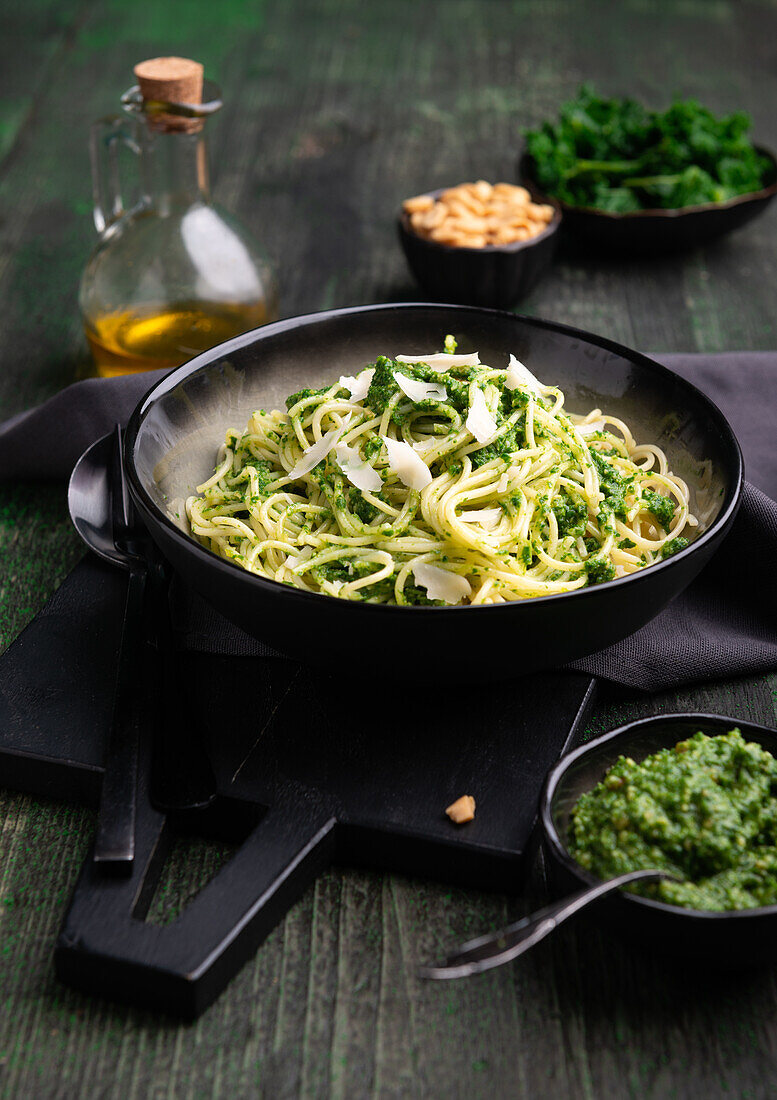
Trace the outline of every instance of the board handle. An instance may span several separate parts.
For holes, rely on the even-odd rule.
[[[134,1004],[193,1020],[214,1000],[229,979],[242,967],[293,903],[331,861],[334,853],[335,817],[317,793],[294,783],[287,785],[228,862],[172,923],[161,926],[144,922],[144,916],[161,873],[168,822],[144,797],[138,805],[135,864],[130,878],[107,878],[96,873],[90,856],[86,859],[57,942],[54,955],[56,975],[66,984],[88,993],[124,999]]]

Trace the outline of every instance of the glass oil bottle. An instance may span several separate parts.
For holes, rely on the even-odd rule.
[[[85,332],[100,376],[109,376],[177,366],[214,345],[277,318],[277,295],[273,276],[259,248],[245,228],[210,200],[204,125],[221,105],[216,87],[203,79],[202,65],[184,58],[158,58],[138,64],[134,71],[139,83],[121,98],[126,114],[98,121],[92,129],[91,151],[96,225],[100,237],[82,276],[79,301]],[[119,179],[120,150],[129,148],[139,159],[139,200],[125,210]]]

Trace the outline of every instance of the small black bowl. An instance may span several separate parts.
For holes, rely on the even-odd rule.
[[[578,238],[581,242],[607,251],[628,252],[634,255],[655,255],[694,248],[741,227],[764,211],[777,193],[777,160],[772,152],[757,145],[756,150],[769,159],[771,165],[765,186],[758,191],[738,196],[724,203],[714,203],[677,209],[651,209],[618,214],[570,204],[549,198],[537,184],[533,160],[527,152],[518,161],[518,179],[529,191],[536,202],[557,202],[563,212],[565,234]]]
[[[630,723],[586,744],[563,758],[549,774],[541,797],[540,814],[543,844],[552,891],[560,896],[601,881],[585,869],[568,853],[567,836],[571,810],[581,795],[592,789],[622,754],[639,761],[662,748],[670,747],[700,730],[712,736],[738,727],[746,740],[756,742],[777,757],[777,730],[724,716],[692,713],[661,715]],[[619,891],[603,899],[589,911],[587,918],[627,939],[631,944],[694,960],[715,959],[729,967],[756,965],[777,957],[777,906],[737,911],[711,912],[686,909]]]
[[[484,307],[508,309],[527,296],[544,275],[552,262],[562,217],[559,205],[554,199],[542,200],[555,208],[553,217],[545,230],[531,239],[502,245],[488,245],[478,248],[451,246],[421,237],[411,227],[408,214],[402,210],[397,221],[399,238],[409,266],[418,283],[431,295],[444,301]],[[446,189],[442,188],[425,193],[436,200]]]

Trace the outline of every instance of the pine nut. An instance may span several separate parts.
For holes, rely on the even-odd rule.
[[[444,190],[436,201],[429,195],[419,195],[403,202],[403,210],[408,214],[411,229],[422,237],[453,247],[482,248],[492,244],[497,246],[530,239],[544,232],[555,215],[555,209],[552,205],[534,203],[528,191],[522,187],[503,182],[492,185],[483,179],[473,183],[464,183]]]
[[[434,198],[429,195],[420,195],[406,200],[403,204],[403,208],[407,213],[411,214],[431,209],[434,205]]]

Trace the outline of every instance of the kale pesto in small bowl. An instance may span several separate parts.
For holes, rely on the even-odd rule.
[[[639,948],[655,949],[690,962],[714,960],[719,968],[738,968],[777,959],[777,730],[728,717],[703,714],[668,714],[633,722],[584,745],[563,758],[549,774],[539,807],[550,885],[557,896],[642,867],[663,870],[676,878],[627,888],[605,898],[592,909],[588,920],[610,928]]]
[[[672,873],[676,878],[632,886],[633,892],[674,905],[700,910],[739,910],[777,904],[777,759],[757,743],[745,741],[738,727],[724,733],[711,736],[701,732],[646,757],[640,764],[629,756],[621,756],[594,788],[581,796],[572,811],[569,829],[569,851],[583,867],[604,880],[632,870],[655,868]]]

